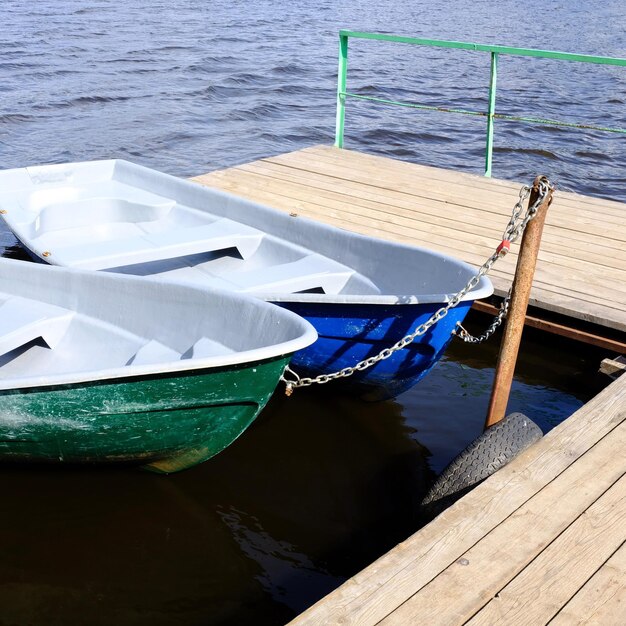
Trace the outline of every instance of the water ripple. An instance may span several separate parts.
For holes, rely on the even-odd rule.
[[[145,164],[177,174],[194,171],[209,161],[213,168],[248,161],[260,153],[281,152],[331,140],[335,121],[337,29],[351,24],[356,14],[374,30],[413,35],[408,24],[419,22],[423,36],[543,48],[545,34],[539,24],[527,24],[522,38],[508,26],[525,21],[526,10],[552,11],[564,26],[552,32],[552,48],[571,50],[573,40],[583,53],[624,56],[624,46],[618,18],[622,13],[618,0],[609,0],[591,9],[567,9],[557,0],[531,0],[524,12],[511,0],[487,10],[486,4],[460,0],[432,5],[427,14],[411,5],[387,5],[382,13],[359,0],[338,5],[321,0],[313,12],[308,3],[261,0],[251,13],[243,3],[151,0],[95,1],[87,6],[81,0],[41,0],[35,4],[4,0],[3,55],[0,61],[1,125],[11,133],[11,145],[3,145],[0,168],[30,163],[99,158],[104,151],[115,155],[133,145],[133,155]],[[355,41],[350,46],[348,89],[360,94],[439,107],[484,111],[487,105],[488,56],[466,51]],[[625,74],[618,68],[501,56],[496,111],[513,115],[572,120],[602,126],[624,126]],[[378,154],[393,154],[411,161],[481,173],[485,119],[385,106],[353,99],[348,101],[346,145]],[[617,181],[611,195],[626,199],[626,188],[620,181],[626,162],[622,143],[597,131],[579,131],[496,120],[494,176],[532,178],[547,158],[564,181],[583,193],[607,193],[599,178]],[[248,136],[248,142],[232,141],[234,131]],[[470,12],[473,20],[455,19]],[[37,113],[58,112],[49,118]]]
[[[522,153],[528,155],[534,155],[554,160],[560,160],[559,156],[553,152],[544,149],[524,148],[498,146],[494,148],[494,153],[504,154],[511,153]]]
[[[19,124],[29,122],[37,118],[36,116],[24,114],[16,113],[8,113],[6,114],[0,115],[0,125]]]

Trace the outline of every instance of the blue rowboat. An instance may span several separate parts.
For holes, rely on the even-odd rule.
[[[155,280],[188,283],[248,293],[291,310],[310,321],[319,333],[318,342],[296,354],[292,369],[306,376],[328,375],[379,353],[410,333],[452,298],[476,272],[474,268],[452,257],[421,248],[363,236],[280,211],[121,160],[111,160],[4,170],[0,174],[0,213],[11,230],[35,258],[61,266],[137,275]],[[340,381],[354,392],[372,399],[392,397],[409,388],[425,375],[443,354],[457,321],[461,321],[475,299],[488,297],[493,291],[490,281],[484,277],[447,316],[414,342],[368,369]]]

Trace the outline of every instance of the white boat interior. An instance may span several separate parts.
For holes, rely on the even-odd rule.
[[[216,367],[256,361],[292,353],[314,342],[317,334],[309,324],[296,315],[255,298],[233,293],[180,285],[164,285],[158,282],[108,273],[84,272],[0,258],[0,389],[20,388]]]
[[[365,237],[298,217],[294,217],[245,200],[121,160],[110,160],[0,171],[0,213],[20,241],[36,256],[53,265],[154,277],[253,294],[272,301],[304,301],[382,303],[442,302],[461,288],[474,273],[474,269],[456,259],[421,248]],[[466,299],[485,297],[491,293],[491,283],[485,278]]]

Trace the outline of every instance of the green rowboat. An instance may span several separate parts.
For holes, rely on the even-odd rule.
[[[168,473],[182,470],[206,460],[223,450],[247,428],[270,398],[291,355],[316,340],[316,332],[299,316],[259,300],[220,290],[163,284],[115,274],[86,272],[0,259],[0,460],[77,463],[130,463],[152,471]]]

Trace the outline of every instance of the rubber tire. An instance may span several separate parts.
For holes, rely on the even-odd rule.
[[[529,418],[521,413],[512,413],[483,433],[470,444],[443,470],[422,501],[422,516],[426,519],[432,519],[477,485],[508,463],[543,436],[542,430]]]

